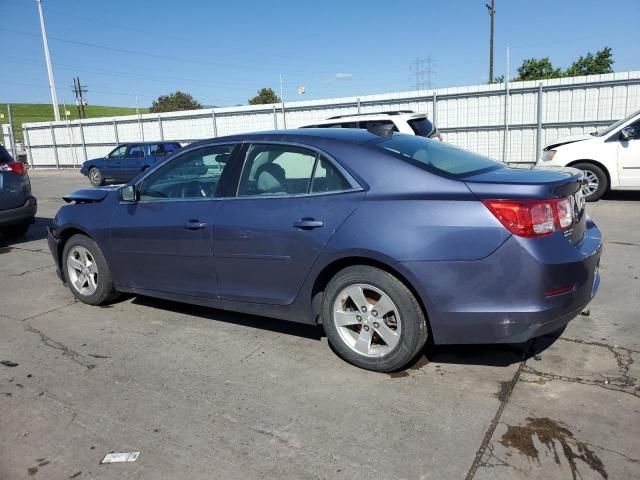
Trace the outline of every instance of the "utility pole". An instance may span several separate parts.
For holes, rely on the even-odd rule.
[[[47,68],[53,109],[54,113],[54,117],[56,121],[60,121],[60,116],[59,111],[54,77],[53,72],[48,45],[45,25],[42,7],[42,0],[36,0],[38,8],[39,14],[42,38],[46,64]]]
[[[494,0],[491,0],[490,4],[487,3],[486,6],[489,11],[490,19],[490,41],[489,64],[489,79],[488,83],[490,84],[494,83],[493,69],[494,59],[494,21],[495,9]]]
[[[86,86],[81,85],[79,77],[75,77],[73,80],[73,86],[72,88],[76,99],[76,103],[78,110],[78,114],[79,118],[86,118],[85,105],[86,107],[87,102],[84,94],[88,92]]]

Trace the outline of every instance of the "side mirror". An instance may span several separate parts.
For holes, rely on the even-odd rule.
[[[623,128],[620,132],[620,139],[623,141],[630,141],[628,140],[634,139],[638,137],[638,130],[636,127],[628,126]]]
[[[138,199],[138,193],[134,185],[129,185],[124,187],[120,191],[120,197],[122,201],[129,202],[136,202]]]

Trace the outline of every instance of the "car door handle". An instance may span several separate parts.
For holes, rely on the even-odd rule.
[[[190,220],[185,224],[185,228],[189,230],[195,230],[202,229],[206,227],[206,223],[205,222],[201,222],[197,220]]]
[[[324,222],[321,220],[317,220],[313,218],[302,218],[302,219],[294,223],[293,226],[298,229],[309,230],[317,228],[320,228],[324,226]]]

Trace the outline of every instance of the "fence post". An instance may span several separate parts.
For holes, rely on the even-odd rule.
[[[361,104],[360,97],[357,97],[357,114],[359,115],[361,112]]]
[[[538,88],[537,103],[537,120],[536,143],[536,156],[535,160],[537,161],[541,158],[542,154],[542,129],[543,107],[543,85],[541,81]]]
[[[17,155],[15,139],[13,131],[13,123],[12,118],[11,105],[7,103],[7,107],[9,126],[9,134],[10,144],[12,152],[12,156],[17,160],[18,160],[18,155]]]
[[[276,111],[276,105],[273,105],[273,114],[274,126],[274,130],[278,130],[277,109]]]
[[[114,136],[116,145],[117,145],[121,142],[119,142],[119,137],[118,132],[117,123],[115,118],[113,118],[113,120]]]
[[[82,120],[78,120],[79,127],[82,147],[83,148],[84,160],[87,161],[88,159],[87,151],[86,146],[84,132],[83,125],[81,121]]]
[[[435,89],[433,92],[432,103],[434,104],[432,105],[433,113],[432,123],[437,130],[437,95]]]
[[[509,99],[510,95],[509,90],[509,81],[510,80],[506,79],[505,84],[505,95],[504,118],[504,129],[503,148],[502,161],[506,163],[507,157],[508,146],[509,126]]]
[[[217,122],[215,112],[212,108],[211,114],[212,124],[214,137],[216,137],[218,136],[217,129]]]
[[[159,113],[158,116],[158,120],[160,136],[160,140],[164,141],[164,135],[162,122],[162,118]]]
[[[27,160],[31,167],[34,167],[29,136],[29,133],[27,128],[23,128],[23,137],[25,141],[25,144],[27,148]]]
[[[286,117],[285,104],[283,100],[282,102],[282,106],[283,124],[283,129],[287,130],[286,121]]]
[[[50,129],[52,141],[52,145],[54,150],[54,154],[56,163],[56,168],[60,170],[59,158],[58,154],[57,143],[55,137],[55,133],[53,125],[53,123],[50,123]]]

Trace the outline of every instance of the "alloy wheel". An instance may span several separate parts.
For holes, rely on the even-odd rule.
[[[84,247],[80,246],[75,246],[69,250],[67,258],[67,269],[68,279],[78,293],[85,296],[90,296],[96,292],[98,285],[98,269],[96,261],[91,252]]]
[[[350,348],[359,354],[368,357],[383,357],[392,351],[399,342],[401,333],[401,320],[399,310],[389,296],[383,290],[368,284],[354,284],[345,288],[337,295],[333,308],[333,321],[343,342]]]
[[[586,197],[593,195],[598,189],[600,185],[599,179],[595,173],[589,170],[583,170],[584,175],[586,182],[582,188],[583,195]]]

